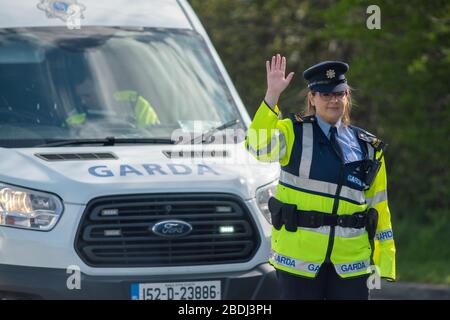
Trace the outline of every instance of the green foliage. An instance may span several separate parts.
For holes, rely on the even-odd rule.
[[[445,0],[420,1],[304,0],[190,0],[191,4],[200,17],[225,64],[250,114],[254,114],[264,95],[266,87],[265,70],[265,61],[277,52],[286,55],[288,63],[287,72],[296,71],[294,79],[279,101],[284,115],[303,109],[306,84],[302,78],[302,71],[311,65],[323,60],[341,60],[350,63],[349,84],[354,88],[353,99],[356,103],[353,112],[353,119],[356,124],[378,135],[389,144],[386,156],[389,185],[389,198],[394,226],[398,225],[400,231],[397,241],[408,238],[409,233],[402,227],[410,222],[432,231],[437,224],[442,224],[448,232],[450,221],[450,176],[449,172],[450,102],[449,84],[450,76],[450,2]],[[367,6],[377,4],[381,10],[381,30],[369,30],[366,26]],[[442,259],[441,251],[423,250],[423,259],[417,259],[417,263]],[[433,246],[439,239],[430,231],[429,238],[422,245]],[[448,277],[450,268],[442,263]],[[446,256],[446,263],[450,262],[450,258]],[[399,257],[413,257],[404,254]],[[418,241],[411,238],[412,243]]]
[[[443,217],[433,225],[424,225],[412,220],[399,220],[394,229],[395,240],[396,238],[398,280],[401,281],[423,282],[450,284],[450,269],[448,265],[450,258],[450,248],[448,245],[450,242],[450,219],[445,220],[445,212],[441,211],[434,214]]]

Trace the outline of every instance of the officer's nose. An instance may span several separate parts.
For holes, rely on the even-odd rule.
[[[337,104],[338,104],[338,100],[336,98],[332,98],[332,100],[331,98],[329,102],[334,105]]]

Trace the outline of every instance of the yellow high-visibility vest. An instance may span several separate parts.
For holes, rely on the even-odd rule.
[[[283,203],[295,205],[298,210],[319,212],[327,214],[348,215],[374,208],[378,211],[379,217],[374,242],[372,248],[366,229],[324,226],[317,228],[308,228],[298,227],[295,232],[290,232],[283,226],[278,230],[272,227],[272,252],[269,261],[275,268],[297,275],[312,278],[316,276],[321,265],[326,261],[331,261],[340,277],[345,278],[371,273],[377,266],[381,277],[395,281],[395,248],[387,197],[387,184],[383,150],[376,147],[379,142],[373,135],[361,133],[368,141],[359,141],[364,148],[366,159],[378,159],[382,162],[380,168],[370,185],[363,185],[357,177],[363,162],[346,164],[340,169],[339,159],[333,152],[329,141],[320,141],[319,127],[313,117],[301,118],[294,116],[284,119],[279,119],[279,109],[276,105],[273,110],[263,101],[257,112],[248,131],[245,144],[248,151],[260,161],[269,162],[278,161],[282,167],[275,197]],[[336,178],[341,169],[345,179]]]
[[[114,98],[116,101],[127,102],[134,104],[134,112],[136,119],[136,125],[139,127],[144,127],[147,125],[160,124],[159,118],[156,112],[148,100],[143,97],[138,95],[136,91],[128,90],[122,90],[124,91],[119,91],[114,94]],[[66,122],[69,126],[76,125],[80,125],[85,123],[86,119],[86,113],[76,113],[66,118]]]

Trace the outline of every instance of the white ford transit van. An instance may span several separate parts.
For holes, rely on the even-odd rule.
[[[0,0],[0,297],[8,299],[274,299],[278,297],[274,270],[267,262],[270,251],[270,219],[266,201],[273,194],[279,170],[278,163],[263,164],[248,156],[243,141],[250,119],[219,57],[195,14],[186,1],[166,0]]]

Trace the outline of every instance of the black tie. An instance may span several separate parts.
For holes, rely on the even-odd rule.
[[[341,148],[337,140],[337,129],[335,126],[331,126],[330,129],[330,141],[332,145],[332,146],[338,155],[342,162],[343,161],[344,161],[343,153]]]

